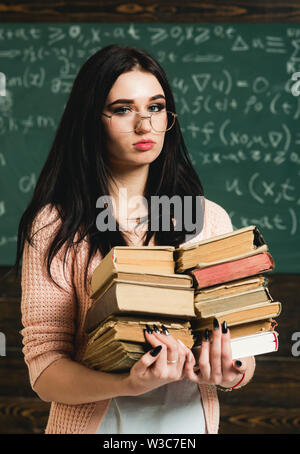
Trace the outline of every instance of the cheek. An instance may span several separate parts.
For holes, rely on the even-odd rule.
[[[104,127],[105,138],[105,142],[109,152],[111,150],[116,148],[116,146],[120,146],[121,139],[119,136],[119,134],[114,131],[113,131],[108,127]]]

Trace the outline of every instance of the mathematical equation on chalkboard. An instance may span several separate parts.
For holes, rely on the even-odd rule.
[[[173,90],[178,117],[191,159],[199,174],[209,199],[216,201],[230,213],[234,226],[238,228],[250,224],[256,224],[266,231],[275,250],[288,235],[294,250],[299,244],[300,202],[300,101],[293,76],[300,68],[300,29],[288,24],[99,24],[46,24],[0,24],[0,251],[6,251],[6,260],[15,243],[18,220],[32,194],[43,163],[48,153],[76,75],[84,62],[99,49],[113,43],[138,47],[147,50],[158,60],[165,70]],[[289,266],[287,258],[282,268],[287,270]]]

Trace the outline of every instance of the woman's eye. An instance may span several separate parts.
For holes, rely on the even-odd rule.
[[[116,109],[112,112],[115,114],[119,115],[123,115],[128,113],[132,111],[131,110],[129,107],[120,107]]]
[[[153,104],[155,105],[151,105],[149,108],[150,111],[153,112],[159,112],[164,109],[165,109],[165,105],[161,104]]]

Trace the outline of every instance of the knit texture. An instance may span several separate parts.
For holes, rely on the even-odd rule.
[[[61,221],[58,216],[57,210],[47,205],[40,211],[34,222],[32,232],[36,232],[33,247],[26,242],[23,251],[21,284],[22,288],[21,308],[23,328],[20,333],[23,337],[23,352],[25,361],[28,367],[31,387],[35,391],[35,383],[42,372],[55,361],[64,358],[70,358],[75,361],[82,362],[85,349],[88,338],[83,329],[84,322],[87,311],[93,302],[86,292],[84,286],[84,271],[87,265],[88,255],[88,242],[84,240],[68,254],[65,266],[63,260],[65,250],[63,247],[54,258],[51,265],[51,275],[61,288],[55,285],[48,276],[44,256]],[[51,403],[50,413],[45,433],[52,434],[64,434],[95,433],[110,403],[109,399],[103,401],[77,405],[69,405],[55,402]],[[205,199],[205,215],[203,231],[184,245],[232,231],[232,226],[230,218],[224,209],[215,203]],[[207,433],[217,433],[219,424],[219,406],[215,385],[199,385],[206,421]],[[100,252],[91,259],[88,271],[88,280],[102,259]],[[242,385],[246,384],[253,375],[255,364],[253,360],[253,367],[247,371],[247,376]],[[130,237],[132,246],[142,244],[133,232]]]

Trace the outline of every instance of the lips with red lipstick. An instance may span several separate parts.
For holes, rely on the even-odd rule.
[[[139,149],[140,150],[144,151],[152,149],[155,144],[155,142],[150,139],[141,140],[140,141],[133,144],[135,148]]]

